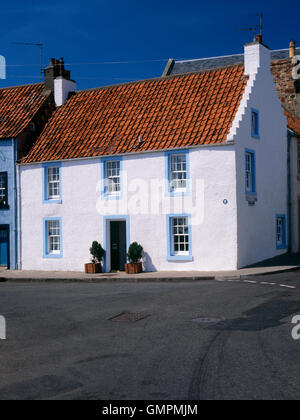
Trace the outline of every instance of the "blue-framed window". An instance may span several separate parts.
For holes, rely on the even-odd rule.
[[[284,215],[277,215],[276,218],[276,245],[277,249],[286,249],[287,247],[286,228],[286,216]]]
[[[167,259],[169,261],[193,261],[192,250],[192,237],[191,220],[191,216],[187,214],[181,215],[167,215],[167,254],[168,252]]]
[[[256,156],[255,151],[247,149],[245,151],[245,187],[246,195],[249,196],[255,196],[257,195],[256,188]]]
[[[259,111],[255,109],[251,109],[251,136],[254,138],[259,139],[260,137],[260,116]]]
[[[61,185],[62,180],[61,177],[61,163],[49,163],[43,165],[43,199],[44,203],[58,203],[58,204],[62,202]]]
[[[62,258],[63,254],[62,243],[62,218],[46,218],[43,220],[44,226],[43,225],[44,233],[44,258]]]
[[[8,203],[8,176],[7,172],[0,172],[0,210],[5,210],[9,208]]]
[[[187,195],[189,192],[190,177],[189,156],[189,152],[187,149],[182,151],[174,151],[165,153],[166,166],[167,194],[173,196]]]
[[[102,183],[102,197],[105,199],[121,199],[123,190],[122,186],[123,182],[122,181],[123,161],[122,157],[111,157],[109,158],[102,158],[101,161]]]

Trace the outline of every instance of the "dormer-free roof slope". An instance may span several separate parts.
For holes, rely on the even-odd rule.
[[[290,112],[286,110],[285,109],[285,114],[287,118],[287,124],[288,128],[299,136],[300,136],[300,120],[294,115]]]
[[[39,110],[48,99],[49,95],[44,94],[44,83],[40,83],[36,84],[0,89],[0,139],[11,138],[15,138],[25,130]]]
[[[244,67],[241,65],[198,73],[143,81],[76,93],[60,108],[56,110],[29,154],[23,161],[24,163],[82,158],[147,151],[162,150],[225,142],[236,114],[248,80],[244,75]]]

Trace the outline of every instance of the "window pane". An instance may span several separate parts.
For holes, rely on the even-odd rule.
[[[1,173],[0,176],[0,205],[7,205],[7,174],[5,173]]]
[[[173,192],[177,190],[185,190],[187,185],[187,169],[186,154],[181,154],[183,155],[171,155],[170,160],[170,188]]]
[[[59,167],[50,167],[52,168],[48,168],[48,199],[56,199],[60,197],[60,172]]]
[[[49,221],[47,222],[48,242],[48,252],[49,254],[53,253],[57,253],[56,254],[60,252],[60,222],[57,220],[53,221]]]
[[[120,161],[107,161],[105,165],[105,174],[106,188],[106,192],[109,194],[114,194],[119,193],[121,188],[120,181]]]
[[[189,237],[188,218],[172,218],[172,242],[173,246],[172,247],[173,255],[187,255],[189,252]]]

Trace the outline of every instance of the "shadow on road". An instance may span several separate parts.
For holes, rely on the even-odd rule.
[[[243,313],[241,317],[235,319],[223,321],[208,328],[210,329],[217,330],[240,331],[260,331],[282,325],[284,319],[300,313],[300,302],[280,299],[276,300],[273,300],[263,304]]]

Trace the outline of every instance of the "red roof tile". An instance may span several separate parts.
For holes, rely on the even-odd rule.
[[[44,84],[40,83],[41,84],[36,84],[0,89],[0,139],[9,138],[16,138],[28,125],[44,103],[49,98],[43,94],[44,88]]]
[[[285,114],[287,118],[287,125],[289,129],[293,131],[298,135],[300,135],[300,119],[295,116],[286,110],[285,109]]]
[[[61,107],[56,110],[24,162],[49,161],[146,151],[159,150],[225,142],[240,103],[247,82],[243,65],[198,73],[143,81],[79,92],[74,95]],[[143,140],[141,146],[138,141],[141,136]]]

